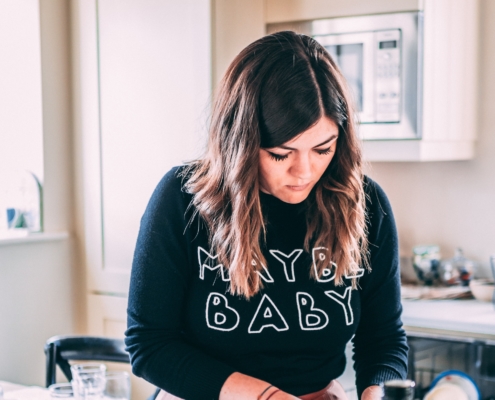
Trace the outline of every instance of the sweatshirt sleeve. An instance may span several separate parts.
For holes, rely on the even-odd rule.
[[[402,327],[401,315],[402,311],[400,292],[400,277],[397,232],[390,204],[383,190],[374,182],[366,177],[365,184],[365,190],[367,194],[368,232],[371,272],[366,271],[359,283],[361,290],[361,315],[360,322],[353,340],[354,346],[354,367],[356,371],[356,385],[360,399],[362,393],[368,386],[377,385],[385,381],[393,379],[405,379],[407,374],[407,365],[408,347],[405,333]]]
[[[222,387],[225,381],[235,370],[229,366],[209,356],[184,341],[182,331],[182,312],[188,287],[188,280],[191,263],[187,240],[191,239],[186,232],[187,219],[186,212],[190,196],[181,191],[181,179],[176,176],[177,169],[173,169],[164,177],[155,190],[142,218],[133,261],[127,313],[128,319],[125,343],[131,359],[133,373],[145,379],[160,388],[182,399],[218,399]]]

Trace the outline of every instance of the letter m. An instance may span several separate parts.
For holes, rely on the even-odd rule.
[[[199,274],[200,279],[204,281],[205,269],[209,269],[211,271],[217,270],[217,273],[220,272],[223,281],[226,282],[230,281],[230,277],[228,272],[223,266],[223,264],[217,262],[218,255],[213,256],[201,247],[199,245],[198,247]]]

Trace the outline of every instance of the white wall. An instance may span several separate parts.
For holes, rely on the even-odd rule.
[[[45,361],[43,347],[46,340],[53,335],[74,332],[73,270],[71,264],[71,243],[65,239],[54,241],[35,243],[0,245],[0,379],[24,384],[44,386],[45,376]]]
[[[227,68],[239,52],[245,47],[255,40],[265,35],[265,0],[212,0],[212,80],[213,88],[215,88],[223,76]]]
[[[77,332],[82,329],[79,323],[85,320],[82,307],[84,301],[76,301],[84,288],[75,263],[76,257],[72,240],[62,238],[53,241],[12,244],[0,243],[0,379],[26,384],[44,385],[45,365],[43,345],[51,335]],[[49,232],[72,231],[72,156],[71,133],[69,4],[66,0],[39,0],[40,15],[43,115],[45,231]]]
[[[43,130],[44,162],[44,202],[45,230],[49,232],[64,230],[71,230],[73,225],[73,172],[71,86],[69,3],[65,0],[40,0],[41,57],[42,67]]]
[[[26,169],[34,173],[39,179],[43,180],[42,129],[42,106],[40,62],[39,25],[39,9],[38,0],[1,0],[0,5],[0,52],[2,59],[0,70],[0,86],[1,90],[0,103],[0,182],[5,183],[2,173],[9,174],[14,170],[22,170]],[[4,195],[0,188],[0,196]]]
[[[380,183],[391,200],[399,231],[401,256],[410,256],[414,245],[427,243],[440,244],[443,257],[451,257],[456,246],[462,246],[466,255],[482,262],[482,274],[489,274],[488,259],[490,254],[495,254],[495,73],[495,2],[491,0],[482,0],[480,6],[480,46],[479,50],[480,64],[478,128],[478,139],[475,158],[471,161],[416,163],[374,163],[370,166],[369,175]]]

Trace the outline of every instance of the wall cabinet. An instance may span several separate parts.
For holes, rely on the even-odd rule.
[[[422,121],[422,140],[368,141],[364,143],[365,154],[370,161],[429,161],[464,160],[473,158],[475,145],[478,81],[477,61],[478,57],[478,0],[424,0],[424,19]]]
[[[87,290],[91,293],[128,293],[129,275],[140,219],[153,190],[163,175],[172,167],[197,156],[197,149],[206,119],[211,85],[210,50],[210,6],[208,0],[190,0],[177,3],[131,0],[99,0],[95,2],[74,1],[73,13],[74,41],[76,142],[79,212],[79,229],[87,270]]]
[[[266,16],[265,17],[266,23],[275,23],[289,21],[296,21],[326,18],[342,17],[354,15],[363,15],[387,13],[402,12],[417,10],[422,7],[422,0],[394,0],[396,1],[382,0],[367,1],[359,0],[333,0],[330,2],[326,0],[265,0],[265,4]]]
[[[263,12],[255,14],[257,17],[246,22],[242,20],[242,13],[233,13],[230,19],[222,18],[221,8],[224,2],[217,0],[217,4],[215,24],[216,42],[222,42],[223,36],[231,39],[221,51],[214,54],[214,64],[217,71],[223,71],[231,60],[247,43],[233,40],[232,30],[248,30],[252,33],[257,32],[255,28],[265,24],[357,15],[387,13],[422,10],[424,14],[424,27],[422,85],[421,139],[407,140],[367,140],[363,142],[365,158],[369,161],[431,161],[464,160],[473,158],[475,149],[478,82],[478,0],[401,0],[393,2],[383,0],[371,2],[359,0],[338,0],[330,2],[323,0],[265,0]],[[229,7],[234,7],[241,2],[232,2]],[[252,10],[259,8],[253,5]]]

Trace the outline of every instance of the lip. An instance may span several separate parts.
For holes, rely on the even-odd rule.
[[[302,191],[306,189],[309,185],[309,183],[308,183],[304,185],[296,185],[298,186],[292,185],[286,185],[289,190],[296,191]]]

